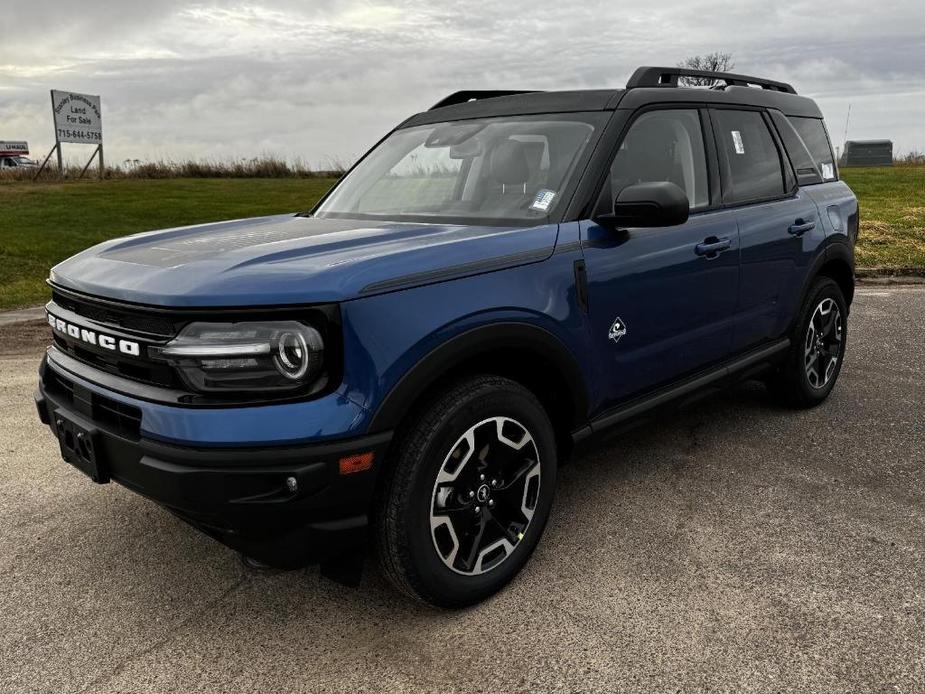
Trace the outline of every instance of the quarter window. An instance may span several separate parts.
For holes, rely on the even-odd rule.
[[[600,204],[605,209],[611,207],[615,199],[624,188],[638,183],[666,181],[674,183],[684,190],[693,209],[706,207],[709,203],[709,193],[705,149],[699,113],[695,110],[683,110],[674,109],[647,112],[638,118],[630,128],[615,158],[610,171],[609,186],[605,186]]]
[[[823,179],[817,165],[802,139],[793,126],[788,118],[779,111],[773,110],[770,113],[772,120],[781,139],[795,171],[799,185],[805,185],[821,183]]]
[[[713,111],[713,117],[721,167],[723,172],[726,202],[745,203],[780,197],[785,193],[784,175],[780,154],[762,114],[756,111],[722,110]]]
[[[799,117],[791,117],[790,121],[799,134],[816,163],[823,179],[827,181],[835,180],[837,176],[833,155],[829,140],[823,121],[817,118]]]

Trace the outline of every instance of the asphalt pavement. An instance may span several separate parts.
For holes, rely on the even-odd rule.
[[[52,435],[38,422],[32,402],[44,333],[34,324],[4,325],[5,336],[24,331],[15,349],[0,350],[0,692],[512,692],[516,691],[611,692],[925,692],[925,287],[888,286],[860,288],[849,324],[848,357],[830,401],[812,411],[794,412],[776,407],[759,384],[746,384],[623,436],[563,468],[551,523],[530,565],[503,593],[481,605],[460,612],[441,612],[410,602],[393,591],[372,565],[356,590],[328,582],[314,569],[268,574],[246,570],[234,554],[154,505],[116,485],[97,486],[60,460]]]

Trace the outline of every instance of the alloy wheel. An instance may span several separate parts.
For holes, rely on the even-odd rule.
[[[509,558],[523,538],[532,520],[539,498],[541,471],[538,449],[533,437],[524,425],[514,419],[499,416],[483,420],[468,429],[451,448],[440,468],[434,485],[430,508],[430,527],[433,544],[442,562],[454,572],[465,575],[479,575],[495,569]]]
[[[827,385],[835,372],[842,352],[844,327],[840,310],[836,302],[831,298],[824,298],[816,307],[809,322],[804,342],[804,365],[807,378],[812,388],[821,389]]]

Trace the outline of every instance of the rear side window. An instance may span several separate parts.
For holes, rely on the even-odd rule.
[[[744,111],[721,109],[712,112],[722,174],[724,182],[724,198],[727,203],[746,203],[781,197],[785,194],[785,180],[780,154],[762,114],[756,111]]]
[[[822,182],[821,172],[817,166],[813,158],[802,139],[786,116],[778,110],[771,110],[770,115],[783,143],[798,180],[799,185],[817,184]]]
[[[814,159],[823,179],[827,181],[836,180],[837,176],[832,150],[824,124],[822,119],[802,117],[790,117],[790,121],[802,139]]]

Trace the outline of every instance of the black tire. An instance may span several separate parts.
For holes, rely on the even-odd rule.
[[[536,396],[516,382],[497,376],[478,376],[457,383],[433,397],[425,407],[412,415],[413,419],[399,435],[389,469],[378,494],[374,529],[380,563],[386,576],[402,593],[440,607],[455,608],[477,603],[503,588],[524,566],[539,541],[547,521],[554,496],[557,463],[555,440],[550,420]],[[441,518],[439,496],[446,493],[445,503],[463,507],[456,501],[464,496],[474,504],[466,510],[475,519],[490,516],[487,520],[472,520],[466,515],[456,516],[463,531],[469,522],[482,523],[483,531],[477,537],[488,543],[493,532],[515,538],[514,525],[505,526],[501,510],[513,508],[512,501],[520,493],[517,480],[524,480],[523,501],[529,492],[533,510],[516,543],[498,550],[506,553],[492,568],[482,568],[490,561],[480,554],[477,564],[480,573],[465,575],[457,571],[472,569],[464,560],[476,543],[467,546],[463,539],[476,537],[476,533],[455,532],[456,520],[452,524],[454,535],[443,527],[432,530],[432,517]],[[482,497],[486,484],[477,481],[479,473],[489,473],[489,482],[499,483],[479,511],[463,479],[475,479]],[[449,559],[459,565],[449,566],[438,548],[440,532],[456,543],[457,552],[451,552]],[[477,436],[487,441],[486,419],[495,421],[498,442],[471,446]],[[505,439],[513,439],[515,432],[523,449],[502,450],[502,427]],[[458,465],[455,480],[438,484],[438,474],[446,475],[447,466]],[[477,449],[488,453],[466,455],[459,464],[461,450]],[[539,457],[538,466],[528,460],[535,453]],[[504,475],[510,480],[510,487],[505,490]],[[513,468],[523,470],[519,478]]]
[[[809,408],[818,405],[828,397],[835,385],[843,363],[847,341],[847,321],[848,309],[841,289],[835,281],[827,277],[819,277],[812,284],[790,335],[791,343],[784,363],[766,378],[769,389],[783,405],[794,408]],[[825,320],[825,316],[819,313],[825,306],[834,307],[838,310],[833,319],[832,331],[837,331],[837,341],[834,334],[831,339],[819,336],[819,320]],[[818,349],[819,339],[825,346]],[[808,366],[814,358],[816,366]],[[834,365],[829,366],[834,357]]]

